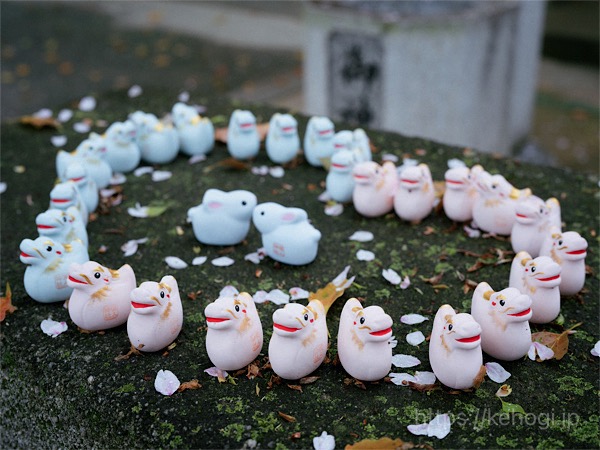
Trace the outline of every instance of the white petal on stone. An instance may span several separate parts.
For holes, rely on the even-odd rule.
[[[318,196],[318,201],[326,203],[332,200],[331,195],[326,191],[325,191]]]
[[[326,215],[334,217],[338,216],[342,214],[344,210],[344,206],[340,203],[335,202],[333,203],[327,203],[325,207],[324,211]]]
[[[335,450],[335,439],[333,435],[329,435],[326,431],[323,431],[321,435],[313,438],[313,444],[314,450]]]
[[[197,256],[199,257],[195,257],[192,261],[192,265],[195,266],[201,265],[205,263],[207,259],[207,257],[205,256]]]
[[[205,369],[204,372],[213,377],[216,377],[221,379],[225,379],[230,375],[225,371],[216,367],[210,367],[212,368]]]
[[[114,189],[107,188],[105,189],[101,189],[99,192],[101,197],[104,198],[108,198],[114,195],[117,191]]]
[[[147,218],[148,216],[148,209],[150,209],[146,206],[142,206],[138,203],[136,203],[135,207],[131,208],[131,207],[127,209],[128,214],[133,217],[140,218]]]
[[[397,285],[401,283],[401,278],[399,274],[395,271],[392,269],[384,269],[382,272],[382,276],[389,282],[394,285]]]
[[[219,294],[219,297],[232,297],[238,294],[240,294],[239,293],[238,289],[231,285],[226,285],[226,286],[222,288]]]
[[[280,166],[274,166],[276,167],[269,168],[269,174],[274,178],[282,178],[285,174],[285,170]]]
[[[218,267],[224,267],[231,266],[235,262],[233,259],[226,256],[222,256],[211,261],[211,264]]]
[[[290,297],[289,295],[279,289],[273,289],[275,290],[271,290],[267,295],[265,299],[277,305],[285,304],[289,303]]]
[[[96,101],[94,97],[90,96],[86,96],[81,99],[77,108],[81,111],[87,112],[92,111],[96,108]]]
[[[335,277],[331,282],[332,284],[336,286],[340,286],[347,278],[349,271],[352,267],[349,265],[347,265],[342,272]]]
[[[463,228],[469,238],[478,238],[481,236],[481,232],[479,230],[475,229],[472,228],[466,225]]]
[[[134,85],[129,88],[128,93],[127,93],[129,98],[134,98],[139,96],[143,93],[143,89],[138,85]]]
[[[535,361],[536,355],[536,349],[533,342],[532,342],[530,346],[527,354],[530,360]]]
[[[425,371],[416,371],[415,374],[416,383],[418,384],[425,385],[430,385],[435,384],[436,380],[436,376],[433,372]]]
[[[466,164],[462,160],[455,158],[448,160],[447,163],[448,168],[451,169],[462,167],[466,167]]]
[[[397,155],[387,153],[382,155],[382,160],[383,162],[388,161],[395,163],[399,161],[399,159]]]
[[[110,180],[110,184],[113,185],[119,185],[125,183],[127,180],[125,175],[121,173],[117,172],[118,173],[113,173],[113,175]]]
[[[188,163],[191,165],[201,162],[205,161],[207,158],[205,154],[197,154],[199,155],[195,155],[189,158]]]
[[[408,386],[408,382],[415,382],[416,384],[416,379],[414,376],[407,373],[390,373],[389,376],[392,382],[393,383],[400,386]]]
[[[253,166],[251,169],[251,173],[255,175],[265,176],[266,175],[269,173],[269,170],[267,166],[263,165],[264,166]]]
[[[260,290],[255,293],[253,297],[254,302],[258,304],[262,304],[262,303],[266,302],[267,292],[263,290]]]
[[[51,140],[52,145],[56,147],[60,147],[64,146],[67,142],[67,137],[63,135],[55,135],[57,136],[52,136],[50,140]]]
[[[157,182],[159,182],[167,180],[171,178],[172,176],[172,172],[168,171],[157,171],[159,170],[152,172],[152,181]]]
[[[189,92],[185,91],[182,91],[178,96],[178,101],[183,102],[185,102],[184,103],[189,101],[190,96]]]
[[[134,241],[138,244],[144,244],[150,239],[146,237],[144,238],[137,239]]]
[[[419,314],[405,314],[407,315],[403,315],[400,319],[400,322],[410,325],[418,324],[428,320],[428,318]]]
[[[372,232],[359,230],[353,233],[348,239],[353,241],[364,242],[368,242],[373,240],[374,236]]]
[[[590,352],[592,355],[597,357],[600,356],[600,341],[597,341],[595,345]]]
[[[356,277],[357,276],[352,276],[354,277],[349,278],[345,283],[340,286],[339,285],[336,289],[336,291],[338,291],[344,290],[351,286],[354,281]]]
[[[428,429],[429,425],[428,423],[424,423],[422,424],[408,425],[407,427],[408,431],[415,435],[428,435]]]
[[[309,297],[309,292],[299,287],[294,287],[289,290],[289,293],[291,296],[290,300],[308,299]]]
[[[424,341],[425,341],[425,337],[421,331],[415,331],[417,332],[413,332],[406,335],[406,341],[411,345],[416,346],[420,344]]]
[[[143,166],[136,168],[133,173],[135,175],[134,176],[138,177],[142,176],[146,174],[149,174],[154,172],[154,168],[150,166]]]
[[[244,260],[246,260],[251,262],[255,264],[259,264],[262,259],[259,252],[253,252],[244,256]]]
[[[52,117],[53,114],[51,110],[47,108],[43,108],[39,110],[32,114],[35,117],[41,119],[46,119]]]
[[[537,352],[537,354],[541,361],[552,359],[554,356],[554,351],[548,347],[538,342],[533,342],[533,346],[534,345]]]
[[[487,374],[489,378],[493,381],[497,383],[504,383],[508,378],[512,375],[507,371],[499,364],[495,362],[489,362],[485,364]]]
[[[166,256],[164,260],[170,268],[179,270],[188,267],[188,264],[184,261],[178,257],[174,256]]]
[[[159,370],[155,379],[154,386],[156,390],[163,395],[170,396],[177,391],[180,386],[180,381],[171,371],[167,370]]]
[[[4,193],[7,189],[7,183],[5,182],[0,182],[0,194]]]
[[[389,341],[388,342],[391,348],[394,349],[398,344],[398,342],[396,338],[392,335]]]
[[[445,438],[449,433],[451,429],[451,422],[448,414],[441,414],[436,416],[433,420],[429,422],[427,431],[427,435],[430,437],[436,436],[439,440]]]
[[[58,113],[57,117],[58,121],[62,123],[69,121],[72,118],[73,114],[72,110],[68,109],[63,109]]]
[[[419,359],[413,356],[404,354],[397,354],[392,357],[392,364],[396,367],[405,368],[414,367],[420,364],[421,362]]]
[[[400,284],[400,288],[404,290],[408,288],[411,284],[411,282],[408,276],[405,276],[401,283]]]
[[[129,240],[121,246],[121,250],[125,253],[124,254],[123,256],[127,257],[131,256],[137,252],[138,248],[138,243],[134,240]]]
[[[65,322],[58,322],[50,319],[46,319],[41,322],[40,326],[43,332],[49,336],[54,338],[66,331],[69,328]]]
[[[89,133],[91,128],[89,124],[85,122],[76,122],[73,126],[74,131],[75,131],[82,134]]]
[[[375,255],[373,252],[366,250],[361,249],[357,251],[356,256],[358,260],[363,261],[371,261],[375,259]]]

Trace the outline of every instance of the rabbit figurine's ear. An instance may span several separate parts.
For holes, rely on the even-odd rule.
[[[296,220],[296,215],[295,213],[290,211],[286,211],[286,212],[282,214],[280,218],[282,222],[294,222],[295,218]]]

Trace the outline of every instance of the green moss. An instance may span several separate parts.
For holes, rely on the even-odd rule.
[[[481,435],[479,436],[478,436],[473,440],[473,444],[474,444],[477,446],[482,447],[486,446],[486,444],[487,440],[485,436]]]
[[[225,437],[239,442],[242,440],[245,429],[244,425],[238,423],[234,423],[228,425],[218,431]]]
[[[255,424],[255,428],[259,428],[260,432],[266,433],[273,432],[279,426],[280,422],[278,418],[275,413],[271,412],[265,414],[261,411],[257,411],[253,414],[252,418]]]
[[[388,402],[388,398],[384,396],[379,395],[374,397],[374,400],[380,403],[385,404]]]
[[[280,442],[278,442],[275,446],[275,450],[286,450],[289,448],[286,445]]]
[[[133,406],[131,409],[133,413],[138,414],[142,411],[142,406],[138,401],[137,405]]]
[[[576,377],[568,375],[557,378],[558,387],[559,391],[563,391],[573,393],[580,396],[584,396],[586,391],[594,389],[594,386],[589,382],[581,378]]]
[[[174,425],[171,423],[165,421],[160,423],[160,433],[159,438],[162,443],[167,446],[171,448],[179,448],[183,444],[183,440],[181,436],[174,434],[176,429]]]
[[[400,412],[398,408],[395,407],[391,407],[386,410],[386,415],[392,417],[397,417]]]
[[[249,408],[249,407],[244,401],[241,397],[223,397],[220,401],[216,406],[219,412],[225,412],[228,414],[238,414]]]
[[[574,415],[570,419],[556,420],[552,417],[547,421],[548,427],[552,430],[558,431],[565,434],[579,442],[588,444],[592,447],[600,447],[600,436],[599,423],[600,417],[597,415],[592,415],[586,420],[581,420],[579,416]]]
[[[125,393],[130,393],[135,391],[135,386],[133,385],[134,384],[128,383],[114,390],[114,392],[118,394]]]
[[[392,295],[391,291],[385,288],[384,289],[380,289],[376,290],[373,292],[375,299],[382,300],[384,300],[389,299]]]
[[[511,439],[503,435],[496,438],[496,443],[499,447],[508,448],[515,448],[519,447],[519,443],[517,439]]]
[[[548,439],[543,439],[539,441],[535,448],[541,450],[549,449],[564,448],[564,444],[563,441],[552,438],[546,438]]]

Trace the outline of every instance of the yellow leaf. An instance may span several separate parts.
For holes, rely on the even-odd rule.
[[[376,440],[368,439],[362,440],[352,445],[347,445],[344,450],[389,450],[406,449],[410,449],[414,448],[414,444],[410,442],[405,442],[398,438],[393,440],[387,437],[384,437]]]
[[[0,298],[0,322],[4,321],[5,318],[8,313],[12,314],[17,308],[12,305],[12,294],[10,286],[7,281],[5,291],[5,295]]]
[[[284,413],[280,411],[278,411],[278,415],[286,421],[289,422],[296,422],[296,418],[290,415]]]

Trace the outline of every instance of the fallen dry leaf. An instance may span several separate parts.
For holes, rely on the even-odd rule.
[[[0,298],[0,322],[4,321],[7,314],[11,314],[17,309],[12,303],[12,294],[10,285],[7,281],[5,291],[5,295]]]
[[[37,129],[41,129],[47,127],[57,129],[61,126],[59,121],[52,117],[47,117],[25,116],[20,117],[20,122],[22,125],[31,126]]]
[[[537,341],[553,350],[554,354],[554,359],[558,360],[562,359],[568,350],[569,342],[568,336],[574,328],[579,326],[583,323],[581,322],[559,334],[545,331],[532,333],[532,341]]]
[[[227,168],[235,170],[250,170],[252,164],[238,160],[232,157],[230,157],[219,161],[211,165],[204,167],[203,172],[205,174],[210,172],[216,168],[221,167]]]
[[[290,437],[290,439],[294,440],[296,439],[300,439],[302,435],[302,433],[300,432],[297,432],[293,433]]]
[[[115,361],[119,361],[128,360],[131,356],[136,355],[141,355],[141,352],[136,348],[132,345],[131,346],[129,352],[123,355],[120,355],[114,358]]]
[[[278,415],[286,421],[292,423],[297,421],[295,417],[284,413],[280,411],[278,411]]]
[[[410,381],[407,381],[409,388],[415,390],[419,392],[428,392],[440,389],[440,385],[438,384],[421,384]]]
[[[478,389],[484,380],[484,379],[486,375],[486,366],[482,365],[479,372],[478,373],[474,380],[473,389]]]
[[[198,381],[197,379],[192,379],[192,380],[182,383],[181,384],[177,390],[177,392],[182,392],[186,390],[193,390],[200,389],[202,386]]]
[[[260,370],[257,364],[252,363],[248,365],[246,375],[248,379],[253,379],[258,376],[260,376]]]
[[[294,385],[288,384],[287,387],[293,390],[294,390],[298,391],[302,393],[303,391],[301,386],[299,385]]]
[[[399,438],[393,439],[386,437],[375,440],[367,439],[362,440],[351,445],[347,445],[344,450],[406,450],[411,449],[415,447],[413,443],[409,442],[404,442]]]
[[[301,385],[306,384],[311,384],[317,381],[320,377],[316,376],[310,376],[299,379],[299,382]]]

